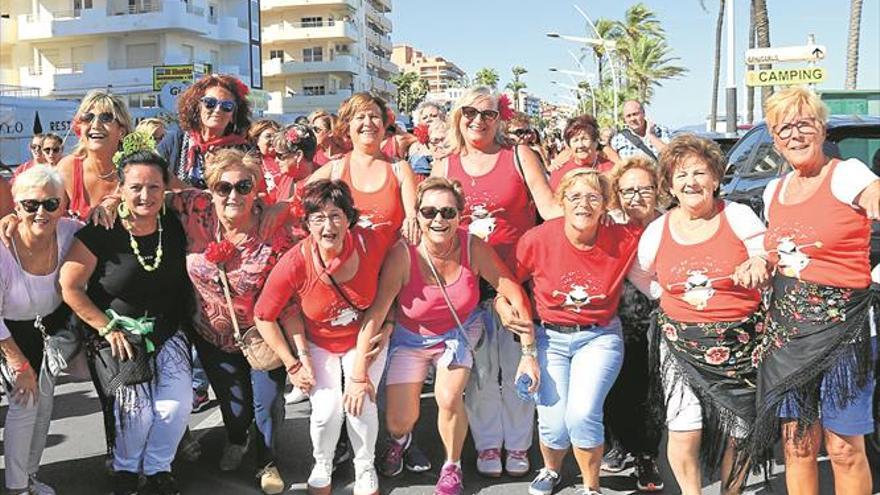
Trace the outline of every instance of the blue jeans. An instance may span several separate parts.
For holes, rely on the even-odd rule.
[[[558,450],[567,450],[572,444],[579,449],[594,448],[604,443],[603,411],[605,399],[615,381],[623,362],[624,349],[619,318],[615,317],[607,326],[574,333],[561,333],[536,326],[538,355],[541,372],[541,381],[537,395],[537,404],[539,435],[542,443],[547,447]]]
[[[248,431],[252,422],[256,421],[256,425],[261,437],[257,443],[257,460],[260,468],[275,460],[275,448],[278,434],[284,420],[284,401],[283,394],[286,378],[286,373],[283,367],[268,372],[253,370],[242,353],[226,353],[196,335],[193,339],[207,375],[218,399],[229,443],[240,445],[246,444]]]

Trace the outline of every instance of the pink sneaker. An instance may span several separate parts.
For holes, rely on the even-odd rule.
[[[502,467],[501,454],[499,449],[494,448],[492,449],[486,449],[479,452],[477,460],[477,470],[481,475],[489,477],[500,477],[502,473]]]
[[[455,464],[450,463],[443,466],[440,473],[440,478],[435,486],[434,495],[461,495],[463,491],[463,484],[461,468]]]
[[[526,475],[530,470],[530,465],[527,451],[512,450],[508,450],[505,464],[505,468],[508,474],[513,477],[520,477]]]

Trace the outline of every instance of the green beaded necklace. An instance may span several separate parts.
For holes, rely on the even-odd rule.
[[[161,222],[161,218],[157,218],[159,238],[157,247],[155,252],[154,259],[152,264],[147,264],[140,251],[139,246],[132,232],[133,228],[127,218],[131,214],[127,209],[123,209],[121,204],[119,208],[119,215],[122,224],[129,234],[130,240],[130,246],[138,261],[145,271],[152,272],[156,270],[161,264],[163,253],[162,241],[163,237],[163,227]]]

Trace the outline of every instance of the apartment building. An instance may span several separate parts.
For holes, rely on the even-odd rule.
[[[319,108],[333,111],[354,92],[368,91],[389,100],[396,99],[396,87],[390,80],[399,72],[390,59],[392,50],[390,35],[393,26],[386,14],[392,10],[391,0],[261,0],[264,89],[269,93],[268,113],[280,115],[279,119],[288,121]]]
[[[0,0],[0,84],[39,89],[40,96],[55,98],[79,98],[93,88],[109,88],[116,94],[125,95],[133,108],[156,107],[158,93],[153,90],[153,66],[191,63],[206,64],[208,71],[234,75],[253,88],[261,88],[260,19],[260,0]]]
[[[466,77],[466,73],[453,63],[440,56],[430,56],[406,44],[394,45],[391,61],[403,72],[414,72],[418,74],[420,79],[425,80],[428,84],[430,93],[444,93],[448,88],[457,87]]]

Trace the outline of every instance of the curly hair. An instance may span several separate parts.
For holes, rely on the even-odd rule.
[[[620,192],[619,181],[625,174],[631,170],[642,170],[649,176],[651,183],[655,190],[656,204],[664,208],[670,201],[668,191],[660,189],[660,183],[661,181],[657,167],[654,162],[644,155],[636,155],[625,160],[614,167],[609,175],[614,193],[611,204],[615,208],[622,208],[618,194]]]
[[[209,88],[220,86],[234,95],[236,102],[233,118],[226,130],[226,134],[245,134],[250,126],[251,107],[249,102],[245,96],[240,94],[238,88],[241,84],[234,76],[213,74],[204,77],[185,90],[178,99],[178,111],[181,129],[188,132],[201,132],[200,105],[200,100]]]
[[[383,123],[383,127],[387,127],[391,123],[388,119],[388,107],[386,102],[381,98],[365,92],[359,92],[354,94],[342,103],[340,107],[336,123],[333,129],[334,135],[338,138],[346,138],[349,131],[349,127],[356,113],[363,110],[371,104],[375,104],[379,108]]]
[[[287,126],[281,131],[277,132],[272,142],[276,155],[281,156],[294,153],[301,150],[305,158],[309,161],[313,159],[317,149],[317,141],[315,135],[312,130],[308,125],[294,123]],[[296,134],[295,139],[291,139],[291,132]]]
[[[714,179],[720,182],[724,176],[726,165],[725,156],[716,142],[710,139],[702,138],[690,133],[686,133],[673,138],[660,154],[659,159],[661,187],[665,191],[670,191],[672,186],[672,177],[676,169],[683,163],[686,158],[695,157],[706,163]]]

